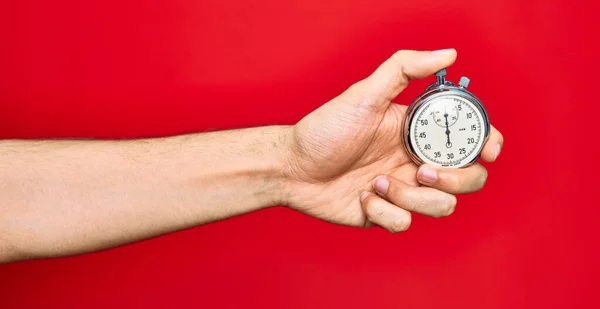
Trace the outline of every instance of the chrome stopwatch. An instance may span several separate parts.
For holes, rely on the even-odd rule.
[[[451,82],[445,80],[446,68],[435,73],[437,81],[430,85],[408,108],[402,127],[402,137],[404,146],[413,161],[419,165],[426,163],[442,167],[455,168],[465,167],[472,164],[478,159],[490,133],[490,124],[487,111],[482,103],[476,96],[466,89],[471,81],[466,77],[461,77],[458,86]]]

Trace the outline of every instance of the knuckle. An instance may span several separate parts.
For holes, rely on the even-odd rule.
[[[398,205],[403,208],[409,210],[413,212],[418,212],[426,208],[427,208],[427,202],[425,198],[418,196],[414,196],[417,194],[412,194],[413,196],[407,192],[399,199],[399,203]]]
[[[18,250],[17,246],[15,246],[15,242],[10,242],[10,236],[6,233],[0,230],[0,264],[3,263],[12,262],[10,261],[26,258],[29,256],[25,254],[24,255],[24,251]]]
[[[486,168],[482,168],[479,179],[477,189],[480,190],[484,187],[487,182],[488,174],[488,172]]]
[[[452,181],[451,190],[450,194],[451,193],[459,193],[463,191],[464,181],[462,177],[458,176],[459,177],[455,177],[453,183]]]
[[[449,197],[451,198],[446,199],[445,203],[444,203],[440,212],[442,218],[443,217],[447,217],[453,214],[456,208],[457,202],[456,197],[454,196]]]
[[[345,92],[349,95],[348,98],[351,98],[350,101],[355,103],[359,110],[369,110],[372,105],[372,101],[371,88],[366,80],[361,81],[357,82],[349,87]]]
[[[503,134],[498,131],[496,131],[497,133],[497,142],[502,145],[504,142],[504,138]]]
[[[409,51],[407,50],[397,50],[392,56],[393,58],[397,60],[401,60],[405,58],[409,53]]]
[[[370,196],[365,200],[367,212],[367,217],[373,220],[377,220],[379,218],[383,217],[385,213],[385,208],[382,204],[377,202],[376,196]]]
[[[405,231],[409,228],[411,223],[411,219],[409,215],[408,217],[403,218],[399,218],[392,221],[389,228],[390,232],[395,233],[399,233]]]

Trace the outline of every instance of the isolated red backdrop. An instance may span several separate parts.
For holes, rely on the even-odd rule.
[[[479,194],[459,197],[459,207],[453,216],[439,220],[416,216],[409,232],[393,235],[378,229],[362,230],[330,225],[283,208],[272,209],[98,253],[69,258],[0,265],[0,308],[274,308],[598,308],[600,304],[596,296],[599,272],[597,162],[600,155],[597,136],[600,104],[587,99],[595,92],[598,72],[596,8],[574,1],[380,1],[139,1],[23,1],[2,2],[0,13],[0,138],[45,138],[68,137],[122,138],[168,135],[198,131],[273,124],[291,124],[365,76],[397,49],[457,48],[459,57],[448,73],[453,81],[465,74],[472,79],[471,88],[487,105],[494,125],[502,131],[507,141],[499,162],[489,166],[489,185]],[[431,80],[414,82],[396,101],[407,105]]]

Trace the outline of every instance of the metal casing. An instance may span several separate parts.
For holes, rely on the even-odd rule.
[[[490,123],[488,114],[482,102],[473,94],[465,88],[455,85],[451,82],[446,81],[444,85],[440,85],[436,82],[427,87],[424,93],[417,97],[408,108],[404,118],[401,130],[401,135],[404,147],[406,151],[414,162],[418,165],[422,165],[426,162],[418,156],[414,150],[413,146],[413,142],[410,135],[410,125],[415,114],[418,111],[427,103],[437,98],[449,95],[458,96],[472,103],[481,114],[483,118],[483,124],[482,124],[484,141],[481,145],[480,149],[477,149],[477,155],[470,161],[458,166],[458,168],[467,167],[471,165],[479,159],[480,154],[490,135]]]

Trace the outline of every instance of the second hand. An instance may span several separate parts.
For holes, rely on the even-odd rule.
[[[446,130],[445,132],[447,136],[447,141],[446,146],[447,148],[451,148],[452,146],[452,144],[450,140],[450,134],[448,118],[448,114],[445,106],[445,115],[444,113],[445,120]]]

